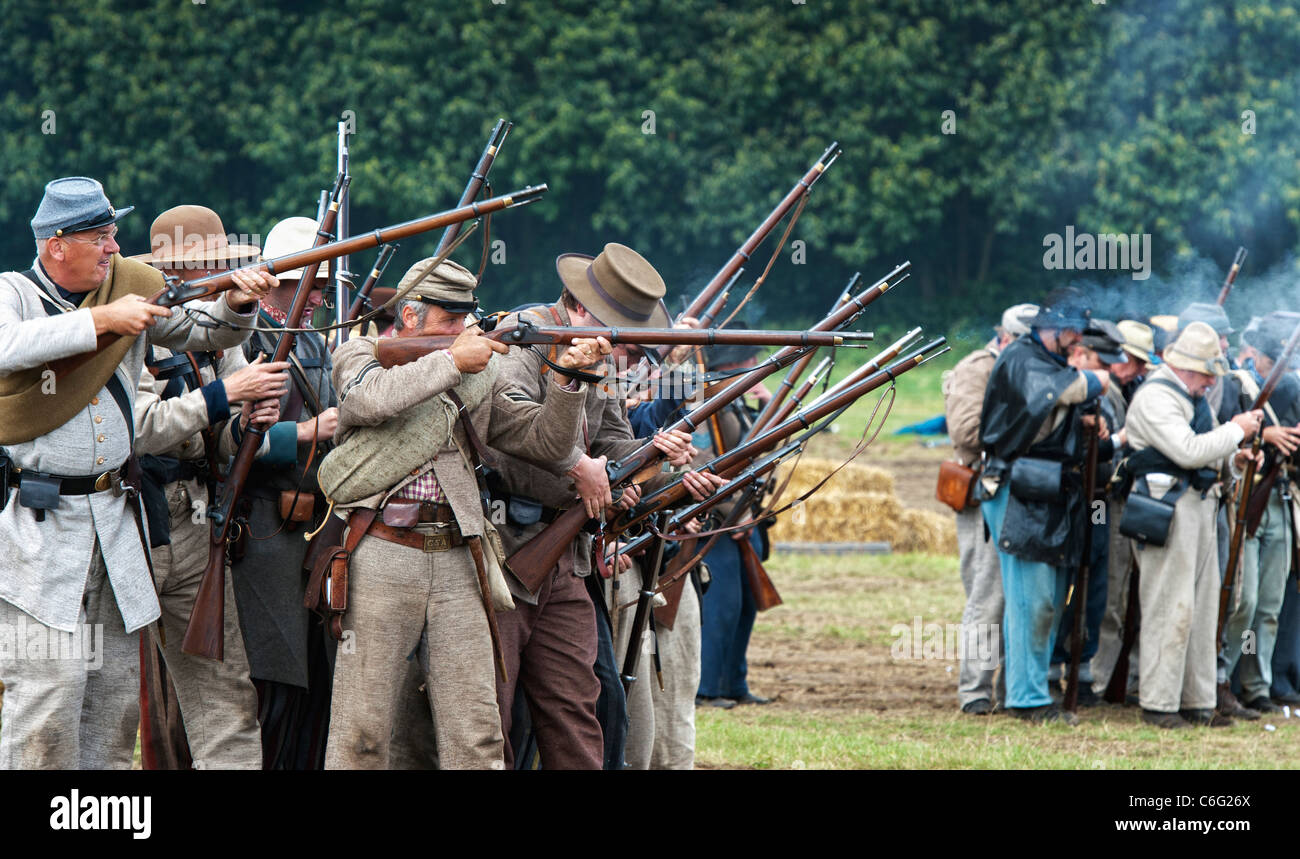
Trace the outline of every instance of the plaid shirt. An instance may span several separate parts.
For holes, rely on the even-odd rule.
[[[411,500],[438,503],[447,503],[447,498],[431,467],[414,480],[405,486],[395,497],[402,500]]]

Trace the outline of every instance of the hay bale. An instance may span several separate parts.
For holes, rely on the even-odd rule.
[[[904,510],[898,498],[891,493],[875,492],[850,492],[834,491],[824,488],[804,503],[780,516],[771,533],[772,540],[780,542],[884,542],[895,543],[900,537],[900,525]]]
[[[818,494],[834,489],[850,492],[863,492],[893,494],[895,490],[894,476],[885,470],[856,461],[850,463],[832,477]],[[786,493],[786,498],[793,499],[805,493],[829,474],[841,463],[837,460],[803,457],[798,462]],[[775,485],[779,486],[790,472],[791,465],[787,464],[780,467]]]
[[[914,552],[955,555],[958,551],[955,519],[951,516],[946,516],[931,510],[903,509],[900,526],[900,540],[891,547],[897,552]]]

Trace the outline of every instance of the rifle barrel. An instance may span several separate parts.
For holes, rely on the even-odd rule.
[[[466,185],[459,202],[459,206],[466,206],[476,197],[483,186],[501,145],[513,124],[502,118],[495,124],[488,141]],[[442,236],[434,255],[439,256],[447,249],[460,233],[462,223],[458,222],[447,227]]]

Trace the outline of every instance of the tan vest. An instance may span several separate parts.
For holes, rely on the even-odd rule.
[[[53,371],[48,364],[15,372],[0,379],[0,444],[16,444],[30,441],[61,426],[86,407],[105,386],[134,343],[135,337],[118,336],[75,371],[55,381]],[[88,294],[81,304],[83,308],[103,306],[129,294],[150,297],[164,288],[163,275],[147,264],[114,255],[106,281]]]

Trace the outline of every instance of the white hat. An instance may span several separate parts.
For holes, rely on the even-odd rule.
[[[1225,376],[1229,370],[1228,365],[1219,344],[1219,334],[1208,324],[1200,321],[1188,324],[1177,338],[1164,351],[1164,362],[1175,368],[1216,376]]]
[[[1004,311],[999,328],[1015,336],[1022,336],[1030,333],[1030,327],[1022,319],[1034,317],[1038,314],[1040,308],[1034,304],[1027,303],[1013,306]]]
[[[262,260],[271,260],[312,248],[315,244],[317,233],[317,221],[306,217],[291,217],[277,223],[270,231],[266,237],[262,251]],[[291,280],[300,279],[303,272],[301,267],[290,271],[275,272],[276,276],[283,280]],[[317,280],[328,280],[328,263],[322,263],[317,270]]]

